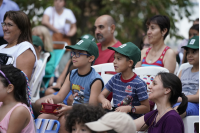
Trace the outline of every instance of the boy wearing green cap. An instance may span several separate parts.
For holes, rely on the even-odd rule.
[[[199,117],[199,36],[194,36],[189,40],[187,45],[182,47],[183,48],[186,50],[186,56],[188,61],[190,65],[194,65],[192,66],[182,70],[179,74],[179,78],[181,79],[182,85],[182,93],[183,93],[187,96],[188,100],[188,105],[185,113],[184,113],[180,116],[183,118],[187,116],[194,115],[198,115]],[[175,109],[179,106],[182,100],[180,96],[176,104],[174,105]]]
[[[57,111],[58,115],[57,116],[61,124],[60,131],[61,132],[65,132],[65,126],[64,128],[65,121],[64,117],[67,112],[72,108],[72,106],[68,106],[64,104],[60,104],[65,98],[71,89],[74,95],[74,100],[73,104],[77,104],[88,103],[94,105],[98,105],[98,96],[103,88],[104,84],[102,79],[100,75],[91,67],[95,60],[98,56],[98,49],[96,43],[88,39],[81,39],[76,45],[66,46],[66,49],[72,49],[71,54],[73,65],[78,68],[73,70],[68,74],[66,78],[64,83],[59,91],[57,95],[52,95],[41,98],[40,101],[36,101],[41,103],[45,101],[47,103],[56,104],[58,103],[63,107]],[[52,118],[56,119],[55,117],[47,115],[48,114],[43,114],[38,117],[41,118]]]
[[[118,74],[114,75],[108,82],[105,86],[104,89],[99,96],[98,100],[102,103],[102,107],[106,109],[111,109],[111,103],[105,98],[110,94],[108,93],[113,92],[113,99],[114,107],[116,112],[124,112],[128,113],[135,119],[139,117],[143,114],[149,112],[150,109],[149,104],[147,92],[147,88],[145,82],[136,75],[132,70],[137,62],[140,60],[141,52],[138,47],[134,44],[130,42],[129,42],[122,45],[117,48],[113,47],[109,47],[107,48],[115,51],[114,60],[113,62],[115,70]]]

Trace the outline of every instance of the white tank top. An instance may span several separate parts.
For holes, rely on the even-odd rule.
[[[11,55],[14,57],[14,61],[13,66],[16,67],[16,61],[18,56],[19,56],[24,52],[29,49],[31,49],[31,50],[35,56],[36,59],[34,64],[34,68],[32,72],[32,75],[34,71],[37,64],[37,58],[35,50],[32,44],[26,41],[23,42],[20,42],[22,43],[16,45],[9,48],[4,48],[8,45],[7,44],[1,45],[0,48],[0,53],[3,53]],[[10,57],[7,63],[8,64],[10,64],[11,60]]]

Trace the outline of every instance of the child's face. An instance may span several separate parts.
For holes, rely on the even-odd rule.
[[[87,56],[87,52],[79,50],[75,50],[71,51],[75,53],[73,54],[77,54],[72,56],[72,54],[71,53],[73,65],[75,67],[81,67],[87,65],[89,61],[89,57]],[[86,55],[81,55],[84,54]]]
[[[199,32],[197,30],[191,29],[189,31],[189,39],[190,39],[194,36],[199,36]]]
[[[120,54],[115,52],[113,64],[114,64],[115,72],[117,72],[117,73],[126,71],[129,67],[129,62],[126,57]]]
[[[196,50],[188,48],[186,51],[187,55],[187,59],[189,63],[189,64],[194,65],[198,65],[199,63],[199,50],[198,49]]]
[[[3,83],[1,81],[1,76],[0,78],[0,102],[3,102],[3,100],[5,97],[7,93],[7,91],[6,87],[4,87]]]
[[[72,128],[72,133],[92,133],[90,129],[83,123],[76,123]]]

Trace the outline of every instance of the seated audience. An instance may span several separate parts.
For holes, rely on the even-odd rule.
[[[186,96],[188,99],[188,105],[186,111],[180,116],[183,118],[187,116],[194,115],[200,116],[199,115],[199,36],[193,36],[189,41],[187,46],[183,46],[182,49],[183,47],[186,51],[187,59],[189,63],[190,64],[194,66],[190,67],[189,67],[185,69],[184,69],[180,72],[179,77],[182,83],[182,91]],[[173,106],[176,108],[179,106],[182,99],[183,98],[179,97],[177,103]]]
[[[115,70],[118,73],[112,77],[105,86],[98,99],[101,104],[102,102],[102,107],[109,110],[112,108],[111,105],[110,101],[106,99],[110,92],[113,92],[113,101],[116,113],[117,112],[123,112],[130,113],[131,117],[135,119],[141,116],[145,113],[149,112],[150,109],[149,104],[147,92],[147,88],[145,82],[137,76],[137,74],[132,71],[135,65],[140,59],[141,52],[140,51],[138,47],[134,44],[130,42],[129,42],[122,45],[117,48],[111,47],[107,47],[110,49],[114,51],[115,51],[114,59],[113,63]]]
[[[102,79],[100,75],[91,67],[95,60],[98,56],[98,49],[96,43],[88,39],[81,39],[76,45],[66,46],[66,49],[72,49],[71,55],[73,64],[77,69],[72,70],[68,75],[66,78],[64,83],[57,95],[52,95],[46,96],[36,101],[36,108],[38,113],[42,105],[41,104],[42,102],[51,103],[55,103],[55,104],[63,102],[63,101],[70,91],[71,89],[72,91],[74,96],[74,100],[73,105],[77,104],[88,103],[94,105],[98,105],[98,99],[97,101],[98,96],[103,88],[104,84]],[[43,114],[38,117],[41,118],[50,118],[59,119],[60,123],[61,123],[60,132],[65,132],[64,124],[61,119],[64,119],[64,115],[72,108],[72,106],[68,106],[64,104],[62,104],[61,103],[62,107],[58,112],[58,117],[53,116],[51,115]]]
[[[36,36],[41,37],[39,38],[43,41],[44,47],[43,45],[41,53],[40,58],[43,59],[44,52],[49,52],[50,54],[50,56],[47,61],[45,69],[45,75],[50,75],[54,73],[55,69],[55,63],[56,59],[55,59],[56,57],[54,56],[56,56],[53,50],[53,42],[48,29],[44,26],[40,25],[41,26],[37,26],[32,29],[32,34]],[[49,83],[51,85],[53,81],[54,77],[52,77]]]
[[[2,53],[9,54],[13,56],[15,60],[13,65],[27,74],[29,80],[30,80],[35,67],[36,67],[37,56],[36,55],[35,50],[32,44],[31,28],[31,24],[29,19],[27,15],[22,11],[7,11],[5,15],[3,20],[5,21],[2,24],[4,35],[4,39],[9,43],[0,46],[0,53]],[[10,63],[9,59],[7,64],[11,64]]]
[[[106,114],[97,121],[91,122],[87,122],[85,125],[91,130],[96,132],[97,133],[129,133],[136,133],[136,127],[133,120],[130,116],[125,113],[119,112],[110,112]]]
[[[194,36],[199,36],[199,24],[196,24],[192,26],[189,31],[189,39],[190,39]],[[188,39],[184,39],[187,40],[184,44],[180,45],[180,48],[178,48],[182,50],[183,49],[183,52],[182,51],[183,55],[181,56],[183,56],[182,59],[182,64],[188,62],[187,59],[186,54],[186,50],[184,50],[182,47],[187,45],[188,41]]]
[[[143,36],[143,37],[140,43],[140,50],[151,47],[150,43],[149,45],[148,36],[147,35]]]
[[[87,133],[93,133],[85,124],[85,123],[90,122],[96,121],[102,117],[106,112],[99,106],[94,106],[86,104],[76,104],[78,105],[74,105],[67,116],[65,124],[66,130],[71,133],[82,133],[83,131]]]
[[[184,133],[184,127],[183,122],[180,116],[180,115],[184,113],[187,107],[187,102],[188,104],[187,98],[182,92],[182,85],[180,79],[175,75],[171,73],[161,72],[154,78],[154,79],[152,84],[149,87],[150,90],[149,99],[156,103],[157,107],[157,109],[145,114],[145,115],[133,121],[135,122],[137,131],[141,131],[145,130],[146,132],[148,129],[148,133]],[[177,108],[178,114],[172,107],[177,101],[178,97],[182,97],[182,101],[181,105]]]
[[[40,58],[41,53],[44,46],[44,45],[41,39],[37,36],[32,36],[33,45],[36,52],[37,58],[37,68],[39,66],[40,69],[42,66],[42,60]],[[42,80],[44,75],[45,75],[45,71],[43,71],[42,74],[43,75],[40,80]],[[36,77],[32,77],[32,79],[37,77],[37,75],[34,76]]]
[[[1,65],[0,68],[0,119],[0,132],[3,133],[35,133],[35,129],[34,122],[33,118],[31,114],[32,110],[31,107],[30,98],[29,100],[30,95],[28,96],[26,94],[31,94],[26,92],[29,91],[27,86],[29,82],[25,79],[27,78],[25,74],[20,70],[16,68],[11,65]]]
[[[152,47],[144,49],[141,52],[141,61],[137,63],[136,67],[141,67],[156,66],[163,67],[168,69],[170,73],[174,73],[176,65],[176,56],[174,51],[169,47],[165,45],[164,40],[168,34],[170,29],[170,21],[168,17],[167,16],[157,15],[149,19],[146,24],[147,24],[148,29],[147,32],[148,40]]]

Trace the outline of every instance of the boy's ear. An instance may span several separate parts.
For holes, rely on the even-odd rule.
[[[89,62],[91,63],[95,60],[95,56],[93,55],[91,56],[89,56]]]
[[[134,63],[134,61],[133,60],[129,60],[129,67],[131,67],[131,69]]]
[[[11,93],[14,89],[14,85],[13,84],[9,84],[7,88],[7,93]]]

